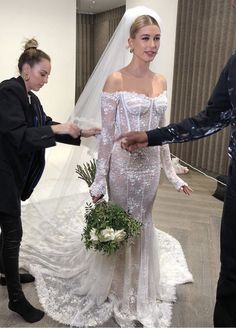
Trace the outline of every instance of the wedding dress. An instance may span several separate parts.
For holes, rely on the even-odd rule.
[[[114,142],[116,136],[128,130],[148,130],[165,124],[164,119],[167,103],[167,96],[165,91],[157,97],[152,98],[133,92],[121,92],[109,93],[103,92],[101,98],[103,127],[98,155],[96,179],[91,188],[92,195],[106,193],[106,178],[108,174],[108,190],[109,198],[119,204],[143,224],[141,234],[131,246],[124,246],[113,255],[109,256],[92,251],[87,251],[81,239],[81,235],[84,225],[83,216],[85,201],[89,195],[84,192],[84,199],[80,198],[80,205],[76,212],[71,204],[75,200],[68,196],[67,206],[59,212],[53,220],[44,219],[37,225],[33,224],[29,228],[29,221],[24,227],[24,235],[20,259],[22,266],[31,272],[34,276],[39,299],[46,313],[55,320],[63,324],[79,327],[101,325],[113,316],[120,327],[133,327],[138,320],[145,327],[170,327],[171,320],[172,306],[176,299],[175,291],[176,285],[194,281],[189,270],[181,246],[176,239],[154,227],[151,213],[158,186],[161,169],[161,164],[168,178],[175,188],[179,189],[184,183],[176,174],[172,165],[168,145],[141,149],[131,154],[121,149],[120,143]],[[23,212],[22,216],[34,221],[38,213],[32,205],[31,211]],[[45,234],[42,239],[42,230]]]

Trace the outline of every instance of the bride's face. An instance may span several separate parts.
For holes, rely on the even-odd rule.
[[[136,34],[134,38],[130,38],[129,41],[129,45],[132,50],[133,48],[133,55],[146,62],[151,62],[155,57],[157,53],[160,46],[160,29],[158,26],[154,25],[149,25],[141,28]]]

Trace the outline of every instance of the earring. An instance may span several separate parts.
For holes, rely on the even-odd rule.
[[[28,74],[25,74],[24,80],[27,82],[27,80],[28,82],[30,78]]]
[[[130,48],[130,53],[133,53],[134,49],[132,48]]]

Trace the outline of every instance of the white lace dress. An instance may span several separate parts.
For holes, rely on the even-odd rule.
[[[70,203],[50,227],[44,221],[45,238],[40,238],[33,245],[26,239],[22,246],[21,261],[24,267],[32,272],[36,278],[36,285],[40,301],[48,315],[62,323],[79,327],[100,325],[113,316],[120,327],[133,327],[138,320],[145,327],[168,327],[171,322],[172,305],[175,300],[175,285],[193,281],[192,276],[188,269],[182,249],[178,241],[169,235],[153,227],[152,208],[157,190],[162,166],[170,182],[178,189],[185,183],[176,174],[171,163],[170,153],[168,145],[146,148],[135,152],[131,154],[121,149],[120,144],[114,142],[115,137],[123,132],[134,130],[148,130],[158,126],[163,126],[167,102],[166,91],[156,98],[150,98],[144,95],[131,92],[102,93],[102,120],[103,126],[98,158],[96,179],[91,188],[92,195],[105,194],[107,188],[110,199],[119,204],[126,210],[130,211],[132,215],[143,223],[141,235],[131,246],[125,246],[114,255],[110,256],[102,255],[92,251],[86,251],[79,237],[83,228],[83,220],[78,224],[78,213],[70,213]],[[65,228],[65,217],[67,217],[67,228]],[[33,209],[31,215],[36,215]],[[71,223],[68,227],[68,217]]]

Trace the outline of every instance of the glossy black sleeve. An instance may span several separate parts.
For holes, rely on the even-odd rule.
[[[235,53],[230,59],[223,70],[205,109],[193,117],[187,118],[180,122],[171,124],[163,128],[158,128],[153,130],[147,131],[148,139],[148,145],[151,146],[174,143],[180,143],[198,139],[205,137],[217,132],[227,126],[231,123],[233,110],[229,92],[229,73],[233,66],[236,67],[236,58]]]

